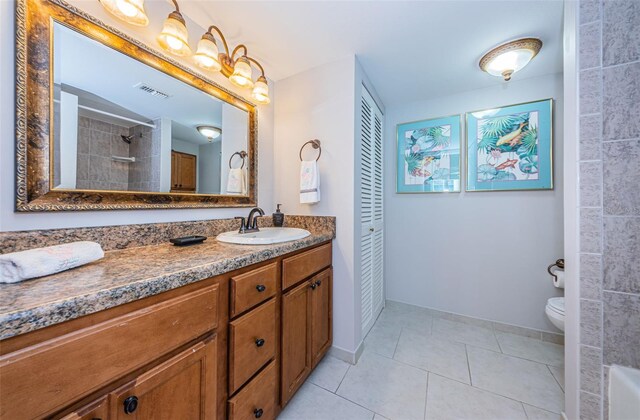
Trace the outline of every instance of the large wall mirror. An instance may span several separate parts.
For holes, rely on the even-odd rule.
[[[256,109],[252,104],[193,73],[172,60],[131,39],[67,4],[54,0],[18,0],[17,54],[24,52],[24,61],[18,60],[18,109],[18,170],[17,211],[32,211],[193,207],[255,206],[256,186]]]

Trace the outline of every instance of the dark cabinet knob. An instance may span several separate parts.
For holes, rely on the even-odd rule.
[[[125,414],[130,414],[134,412],[137,409],[138,405],[138,397],[134,396],[129,396],[131,397],[127,397],[124,401],[124,410]]]
[[[259,418],[262,417],[263,413],[263,409],[259,408],[254,410],[254,414],[255,418]]]
[[[317,280],[315,283],[318,287],[321,286],[321,280]]]
[[[312,283],[310,286],[311,289],[314,290],[316,289],[317,285],[316,283]]]
[[[255,343],[257,347],[261,347],[265,344],[265,340],[261,338],[255,340]]]
[[[256,286],[256,290],[259,292],[264,292],[266,290],[266,286],[260,284]]]

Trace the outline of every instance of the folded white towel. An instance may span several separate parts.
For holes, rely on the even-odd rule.
[[[40,277],[56,273],[86,264],[104,257],[104,252],[98,243],[86,241],[81,241],[65,244],[11,253],[0,255],[0,283],[14,283],[29,279]]]
[[[317,161],[314,160],[310,161],[301,161],[300,180],[300,203],[305,204],[312,204],[320,201],[320,176]]]
[[[229,171],[227,186],[227,193],[242,194],[246,194],[246,182],[245,173],[244,169],[240,168],[234,168]]]

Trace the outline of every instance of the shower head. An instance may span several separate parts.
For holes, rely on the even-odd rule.
[[[121,135],[121,137],[124,142],[128,144],[131,144],[131,140],[133,139],[134,135],[124,136],[126,135]]]

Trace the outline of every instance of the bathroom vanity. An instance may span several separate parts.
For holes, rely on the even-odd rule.
[[[164,244],[109,252],[104,260],[84,267],[22,284],[3,286],[19,300],[28,294],[30,306],[3,314],[0,323],[3,339],[0,343],[0,417],[10,419],[54,418],[75,419],[234,419],[274,419],[326,353],[332,342],[332,234],[313,234],[303,240],[267,246],[242,246],[222,244],[212,240],[199,246],[179,248]],[[65,286],[73,289],[61,301],[43,294],[51,293],[63,295]]]

